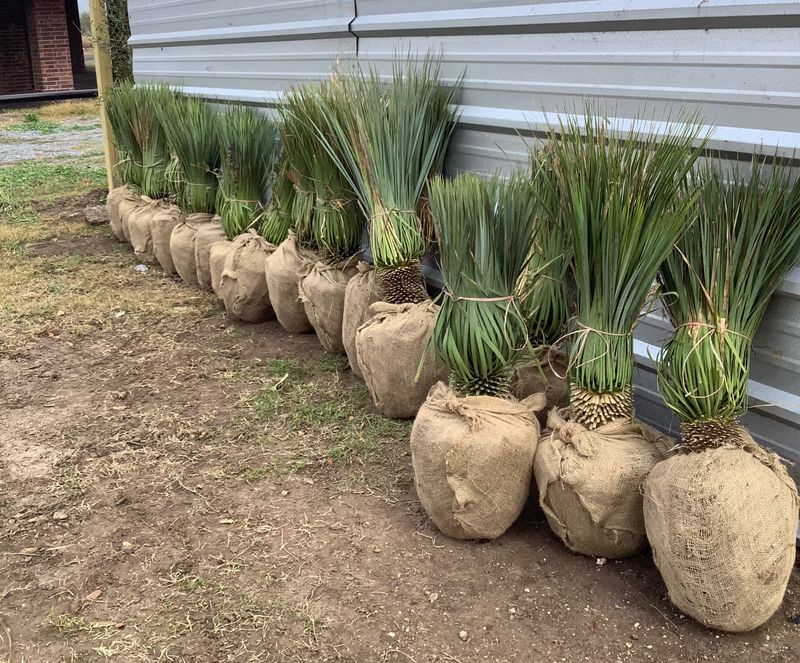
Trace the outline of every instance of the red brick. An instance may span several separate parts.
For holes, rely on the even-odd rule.
[[[34,88],[39,91],[72,89],[74,87],[73,70],[80,71],[73,66],[71,48],[75,50],[70,38],[67,6],[69,6],[69,16],[77,13],[75,0],[29,0],[25,5],[32,66],[32,73]]]

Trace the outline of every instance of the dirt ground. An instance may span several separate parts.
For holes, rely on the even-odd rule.
[[[569,553],[550,533],[541,513],[532,505],[508,534],[491,543],[461,543],[438,535],[415,498],[408,440],[410,423],[382,420],[341,358],[324,355],[314,335],[288,336],[275,321],[253,326],[230,321],[215,298],[154,270],[140,272],[129,248],[115,241],[107,225],[87,224],[82,210],[103,201],[103,173],[98,168],[27,162],[0,168],[0,661],[18,663],[85,661],[214,663],[276,661],[602,663],[618,661],[794,662],[800,660],[800,575],[794,573],[783,607],[765,626],[750,634],[732,635],[706,630],[672,608],[649,555],[606,563]]]

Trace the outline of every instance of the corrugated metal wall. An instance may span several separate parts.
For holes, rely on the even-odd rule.
[[[325,77],[335,59],[367,61],[387,70],[397,54],[442,52],[447,77],[465,73],[461,121],[448,162],[449,171],[507,169],[525,160],[524,136],[537,135],[560,114],[582,106],[586,98],[594,99],[623,121],[645,110],[657,119],[666,119],[680,109],[700,112],[713,133],[712,146],[740,155],[758,148],[790,154],[800,146],[800,3],[729,0],[566,1],[536,2],[473,0],[337,0],[129,0],[136,80],[166,80],[183,86],[187,91],[213,98],[272,105],[286,85]],[[755,407],[746,419],[756,435],[788,458],[800,462],[800,269],[794,270],[781,288],[756,339],[751,391]],[[668,325],[652,315],[641,325],[636,346],[639,363],[637,404],[639,415],[667,429],[675,424],[656,393],[650,357],[668,332]]]

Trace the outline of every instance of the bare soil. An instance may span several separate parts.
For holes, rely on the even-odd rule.
[[[540,512],[532,505],[508,534],[491,543],[458,542],[442,537],[428,521],[414,494],[408,441],[409,423],[388,422],[374,412],[364,388],[340,358],[324,355],[314,335],[289,336],[274,322],[251,326],[230,321],[214,298],[153,270],[141,274],[129,249],[113,240],[108,228],[74,225],[88,198],[80,191],[73,200],[39,208],[53,224],[53,236],[0,256],[0,615],[0,662],[31,663],[83,661],[219,663],[223,661],[490,662],[795,662],[800,660],[800,576],[793,574],[783,607],[764,627],[745,635],[711,632],[673,610],[649,555],[606,563],[569,553],[551,534]],[[57,229],[60,217],[71,218],[68,234]]]

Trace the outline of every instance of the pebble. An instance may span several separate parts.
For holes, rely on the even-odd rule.
[[[468,637],[468,635],[467,631],[463,630],[462,629],[459,633],[459,638],[463,641],[467,641]]]
[[[134,271],[141,272],[145,272],[149,271],[147,266],[143,264],[139,264],[134,267]]]
[[[68,514],[62,511],[56,511],[55,513],[54,511],[52,518],[57,521],[62,521],[68,519]]]
[[[429,595],[429,601],[432,603],[438,600],[439,594],[435,592],[434,592]]]
[[[602,566],[606,563],[607,559],[602,557],[596,559],[596,563],[598,566]]]
[[[133,549],[133,545],[131,542],[127,541],[123,541],[121,545],[123,551],[129,551]]]

